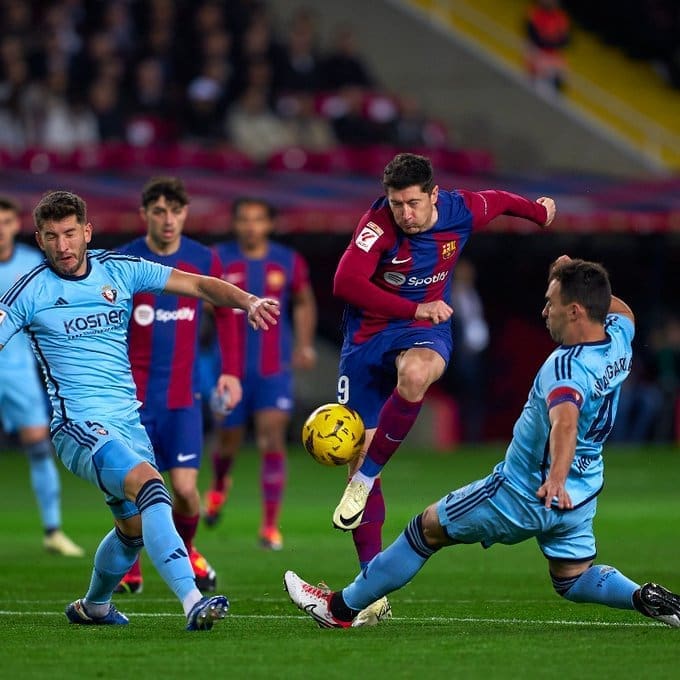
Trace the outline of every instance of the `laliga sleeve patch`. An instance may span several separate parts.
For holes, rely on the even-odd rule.
[[[549,410],[558,405],[565,402],[570,402],[576,405],[579,411],[583,403],[583,396],[573,387],[562,386],[552,390],[548,396],[546,401]]]
[[[355,239],[355,245],[365,252],[369,252],[382,233],[384,232],[379,226],[372,222],[368,222],[359,233]]]

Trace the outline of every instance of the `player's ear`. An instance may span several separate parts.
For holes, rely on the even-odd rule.
[[[40,231],[36,230],[35,235],[35,237],[37,244],[42,251],[44,251],[44,246],[42,238]]]
[[[90,243],[92,236],[92,226],[89,222],[85,225],[84,230],[85,243]]]

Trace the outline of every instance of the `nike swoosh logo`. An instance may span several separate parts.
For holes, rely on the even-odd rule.
[[[354,522],[363,514],[364,510],[361,510],[353,516],[349,518],[344,518],[346,517],[340,516],[339,519],[340,523],[344,526],[348,526],[350,525]]]
[[[412,344],[417,345],[431,345],[434,343],[431,341],[419,341]]]
[[[196,458],[198,454],[178,454],[177,457],[178,462],[182,463]]]
[[[386,439],[395,443],[400,443],[404,440],[402,439],[396,439],[392,437],[388,434],[385,435]]]
[[[400,264],[405,263],[411,260],[413,258],[409,257],[405,259],[397,259],[396,256],[391,260],[392,264]]]

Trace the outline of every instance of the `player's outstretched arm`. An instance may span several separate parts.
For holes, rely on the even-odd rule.
[[[267,330],[270,325],[275,325],[280,312],[278,301],[272,298],[261,298],[249,293],[234,285],[215,277],[194,274],[173,269],[164,289],[165,293],[194,297],[202,299],[218,307],[229,307],[242,309],[247,312],[249,323],[253,328]]]
[[[622,300],[616,296],[612,295],[609,313],[613,314],[617,314],[625,316],[631,320],[635,325],[635,317],[633,312],[629,306]]]

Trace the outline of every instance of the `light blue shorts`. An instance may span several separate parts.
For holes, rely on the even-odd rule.
[[[136,414],[128,422],[76,421],[69,421],[59,426],[53,434],[52,439],[57,455],[67,469],[76,475],[101,489],[106,495],[106,501],[115,517],[123,520],[139,513],[134,503],[125,499],[124,486],[125,477],[135,467],[145,461],[156,467],[152,446],[144,428]],[[116,446],[105,446],[113,442]]]
[[[506,478],[495,471],[486,478],[476,481],[450,493],[436,504],[439,522],[451,539],[459,543],[471,544],[479,542],[486,548],[495,543],[514,544],[534,537],[546,558],[567,561],[586,561],[596,557],[596,548],[592,525],[596,510],[596,498],[571,511],[547,510],[538,500],[528,499],[511,486]]]
[[[5,370],[0,373],[0,415],[5,432],[16,432],[24,428],[43,426],[47,427],[49,421],[45,390],[39,376],[37,368],[32,360],[19,370]]]

